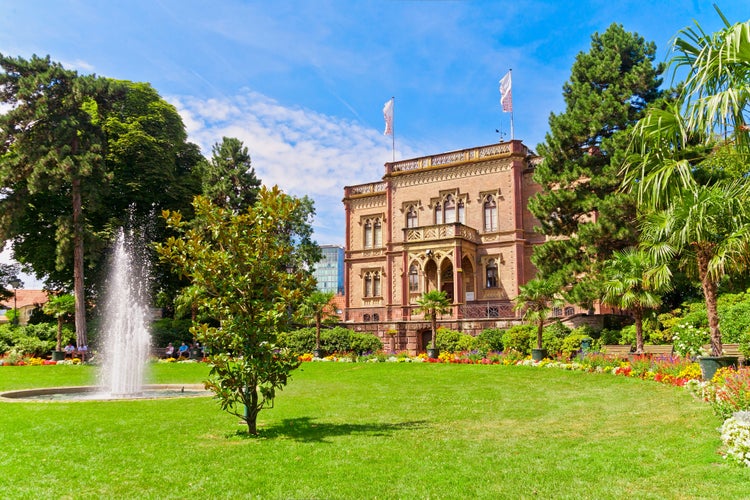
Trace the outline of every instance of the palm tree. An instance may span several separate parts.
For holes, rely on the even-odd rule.
[[[660,292],[667,291],[669,283],[660,282],[658,287],[654,281],[649,279],[649,272],[653,267],[653,262],[650,255],[640,250],[631,248],[620,251],[616,251],[610,260],[605,263],[604,276],[602,286],[603,294],[602,301],[606,304],[630,311],[634,316],[636,331],[636,353],[643,353],[643,317],[646,312],[655,308],[661,304]]]
[[[750,243],[750,215],[745,207],[748,201],[747,156],[750,151],[749,128],[745,121],[750,101],[747,83],[750,79],[750,21],[730,25],[718,9],[726,28],[708,36],[699,26],[682,30],[674,42],[674,69],[687,68],[689,73],[679,100],[663,109],[652,110],[634,129],[634,155],[625,167],[625,187],[638,193],[642,220],[642,244],[658,262],[654,275],[655,283],[665,283],[671,276],[669,261],[674,259],[701,283],[708,314],[712,354],[717,357],[723,353],[716,306],[718,283],[723,276],[746,269]],[[718,142],[717,133],[721,135],[722,151],[738,169],[726,170],[712,149]]]
[[[62,351],[62,329],[65,318],[75,312],[75,297],[70,294],[64,294],[55,296],[49,298],[48,302],[43,305],[43,312],[56,318],[58,323],[57,328],[57,338],[56,351]]]
[[[314,291],[306,298],[301,307],[301,314],[305,317],[314,321],[316,328],[316,344],[315,349],[317,355],[320,351],[320,338],[321,324],[325,319],[333,314],[330,302],[335,295],[331,292]]]
[[[536,278],[519,287],[519,293],[515,300],[515,309],[523,311],[523,319],[532,324],[536,323],[537,327],[536,349],[542,349],[543,333],[544,324],[552,308],[561,306],[563,303],[559,290],[559,285],[555,281],[541,278]]]
[[[436,349],[437,316],[450,312],[451,303],[444,291],[432,290],[425,293],[416,300],[418,307],[416,310],[417,313],[423,313],[425,318],[431,320],[431,345],[430,349]]]
[[[676,53],[672,61],[676,71],[682,67],[688,70],[684,93],[689,129],[701,132],[706,138],[718,132],[724,136],[733,135],[734,141],[740,151],[746,153],[750,151],[749,130],[745,118],[750,107],[750,90],[747,83],[750,79],[750,21],[731,25],[719,9],[715,7],[724,24],[724,28],[710,35],[705,33],[699,25],[681,30],[674,43],[673,49]]]
[[[644,218],[641,228],[642,245],[656,260],[657,266],[651,275],[657,285],[667,283],[671,278],[670,263],[675,261],[691,276],[698,279],[701,284],[706,306],[711,340],[712,356],[722,355],[722,346],[717,307],[718,283],[725,275],[743,271],[747,268],[750,251],[750,212],[747,207],[750,202],[750,186],[742,180],[727,181],[705,184],[691,183],[673,197],[666,208],[651,212]]]

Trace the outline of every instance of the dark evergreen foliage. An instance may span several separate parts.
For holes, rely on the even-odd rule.
[[[646,106],[658,98],[662,65],[653,65],[655,46],[634,33],[626,32],[621,25],[613,24],[603,34],[593,34],[590,52],[578,54],[571,71],[570,80],[562,87],[567,109],[561,114],[551,114],[549,120],[550,130],[537,151],[545,160],[537,167],[534,177],[544,190],[530,201],[529,208],[540,221],[542,234],[555,238],[535,248],[532,260],[543,277],[555,276],[568,286],[569,300],[588,306],[597,295],[594,284],[587,280],[614,251],[636,244],[635,203],[631,195],[620,192],[621,176],[619,170],[628,139],[626,132],[642,115]]]

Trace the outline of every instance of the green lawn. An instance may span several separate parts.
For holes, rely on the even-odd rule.
[[[732,465],[720,457],[719,422],[708,406],[694,400],[684,389],[620,377],[541,368],[470,365],[305,363],[278,398],[276,408],[260,413],[261,438],[247,438],[237,418],[224,414],[210,397],[154,401],[52,403],[0,403],[0,498],[185,498],[527,498],[746,498],[750,493],[750,469]],[[45,386],[87,384],[94,375],[90,367],[44,366],[40,367],[0,367],[0,390]],[[152,382],[199,382],[206,374],[206,365],[154,365]]]

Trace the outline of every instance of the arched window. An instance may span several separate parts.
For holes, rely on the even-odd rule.
[[[444,224],[452,223],[456,222],[456,205],[454,200],[452,196],[448,195],[444,202]]]
[[[372,248],[373,244],[373,225],[371,219],[366,219],[364,227],[364,248]]]
[[[486,266],[486,288],[497,288],[498,284],[498,272],[497,265],[495,260],[490,260]]]
[[[438,201],[435,206],[434,213],[435,217],[434,222],[436,224],[442,224],[442,204]]]
[[[378,322],[379,320],[379,314],[377,313],[373,313],[372,318],[372,319],[374,322]]]
[[[373,295],[373,281],[371,273],[367,273],[364,278],[364,297],[372,297]]]
[[[376,272],[377,273],[373,273],[373,279],[372,277],[373,285],[373,296],[375,297],[379,297],[382,295],[381,292],[381,282],[380,273]]]
[[[573,307],[569,306],[565,308],[564,312],[565,316],[572,316],[575,312]]]
[[[554,307],[552,312],[552,316],[554,317],[558,317],[562,316],[562,309],[559,307]]]
[[[380,219],[376,219],[374,223],[374,247],[378,248],[382,246],[382,225]]]
[[[463,225],[465,222],[465,205],[463,200],[459,200],[458,203],[457,218],[458,222],[462,223]]]
[[[370,320],[370,314],[364,314],[363,317],[363,321],[365,322],[369,322]]]
[[[409,271],[409,292],[417,292],[419,289],[419,281],[418,266],[415,264],[411,264]]]
[[[417,217],[417,212],[414,206],[410,206],[407,212],[406,217],[406,228],[413,228],[417,227],[418,222]]]
[[[485,200],[484,205],[484,231],[496,231],[498,227],[497,214],[497,205],[495,201],[493,196],[489,195]]]

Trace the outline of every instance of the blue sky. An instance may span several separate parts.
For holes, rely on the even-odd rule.
[[[248,147],[258,176],[267,184],[276,184],[294,195],[309,195],[317,202],[316,238],[320,244],[344,244],[343,186],[380,180],[385,162],[391,160],[391,138],[383,135],[383,104],[395,95],[396,159],[402,159],[498,142],[497,129],[509,133],[509,114],[500,112],[498,80],[512,67],[515,136],[534,150],[547,131],[548,114],[565,110],[561,93],[576,55],[590,48],[591,35],[615,22],[657,44],[657,62],[667,59],[670,38],[696,20],[710,33],[722,25],[710,1],[677,0],[559,1],[535,0],[504,1],[300,0],[283,1],[111,0],[0,0],[0,53],[15,56],[47,55],[80,72],[150,83],[181,112],[191,138],[209,155],[211,146],[224,136],[239,137]],[[750,14],[746,0],[723,1],[719,5],[731,22],[747,20]]]

